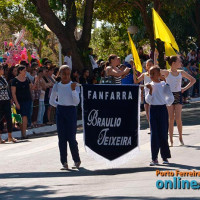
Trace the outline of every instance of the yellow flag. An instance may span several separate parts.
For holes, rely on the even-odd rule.
[[[174,37],[169,29],[158,14],[153,8],[153,16],[154,32],[154,38],[156,39],[160,38],[159,39],[164,42],[169,43],[173,46],[172,47],[178,51],[179,51],[179,48],[176,42]]]
[[[170,43],[165,42],[165,55],[168,56],[177,55],[173,48],[172,47]],[[167,61],[166,63],[167,69],[171,68],[170,67]]]
[[[134,44],[131,37],[129,31],[128,34],[131,47],[131,51],[133,56],[136,69],[138,71],[142,73],[143,69],[142,71],[142,67],[138,53]]]

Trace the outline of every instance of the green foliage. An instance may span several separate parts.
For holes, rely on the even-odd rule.
[[[112,26],[107,24],[103,24],[101,28],[96,28],[93,33],[90,45],[93,49],[95,54],[99,55],[98,56],[98,59],[103,58],[101,59],[107,60],[109,55],[111,54],[115,54],[123,58],[130,53],[129,43],[128,38],[127,32],[127,28],[122,26]]]

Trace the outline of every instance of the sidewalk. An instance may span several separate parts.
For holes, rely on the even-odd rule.
[[[52,125],[50,125],[37,128],[29,129],[26,131],[27,136],[38,134],[43,133],[48,133],[55,132],[57,131],[56,124]],[[20,138],[21,136],[21,131],[16,131],[12,133],[13,137],[16,138]],[[2,134],[2,139],[6,140],[8,137],[8,135],[6,134]],[[82,124],[82,120],[78,120],[77,122],[77,126],[83,125]]]
[[[28,136],[38,134],[45,133],[43,134],[48,133],[55,132],[57,131],[55,123],[54,125],[41,127],[38,128],[28,129],[26,133]],[[183,106],[183,110],[188,108],[189,107],[193,104],[198,103],[200,102],[200,97],[198,98],[193,98],[191,99],[189,104],[184,104]],[[16,131],[11,135],[16,138],[20,138],[21,136],[21,131]],[[6,140],[8,136],[7,134],[2,134],[2,139]],[[78,120],[77,122],[77,126],[81,126],[82,124],[82,120]],[[141,117],[145,115],[145,111],[142,111],[140,117],[141,115]]]

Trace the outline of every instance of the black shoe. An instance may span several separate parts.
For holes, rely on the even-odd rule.
[[[28,136],[22,136],[21,138],[22,140],[27,139],[28,139]]]

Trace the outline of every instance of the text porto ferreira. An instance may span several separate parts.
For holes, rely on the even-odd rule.
[[[157,180],[156,183],[156,187],[159,189],[200,189],[200,181],[199,183],[200,175],[200,171],[194,171],[196,170],[188,171],[182,171],[178,170],[172,171],[164,171],[156,170],[156,176],[159,177],[169,177],[172,179],[168,180]],[[192,177],[196,177],[194,178],[199,180],[187,180],[185,179],[190,178]]]

